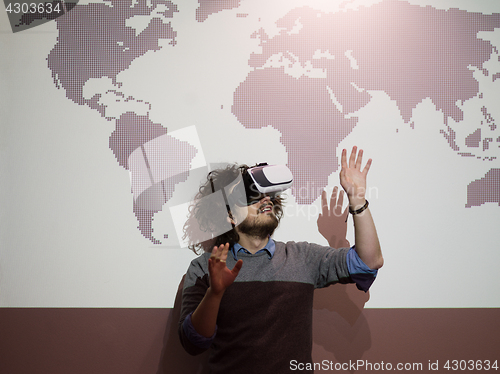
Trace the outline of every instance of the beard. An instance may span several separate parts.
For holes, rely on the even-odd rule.
[[[244,220],[237,226],[239,233],[245,234],[249,236],[261,238],[266,238],[272,235],[279,224],[278,218],[274,214],[270,214],[270,219],[266,219],[265,221],[261,221],[257,219],[259,217],[255,217],[251,219],[248,217]]]

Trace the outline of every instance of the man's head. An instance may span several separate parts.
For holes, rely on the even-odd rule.
[[[254,187],[250,186],[251,196],[246,196],[244,179],[250,168],[246,165],[238,165],[234,164],[222,169],[213,170],[199,189],[194,201],[189,210],[189,216],[184,228],[184,239],[188,239],[190,243],[190,249],[197,253],[202,250],[211,251],[214,246],[227,243],[232,245],[238,242],[241,235],[245,235],[261,237],[268,237],[275,231],[283,214],[282,204],[283,200],[279,194],[269,194],[261,193]],[[220,198],[211,198],[214,194],[223,192],[224,199]],[[199,231],[205,233],[205,240],[199,240]],[[227,227],[231,225],[228,230],[221,230],[222,227]],[[213,238],[207,240],[207,238],[213,232]],[[246,190],[249,191],[248,182]]]
[[[272,235],[279,224],[282,215],[277,216],[276,211],[282,212],[281,198],[276,196],[271,199],[269,196],[263,196],[261,199],[253,203],[242,209],[246,210],[245,215],[246,215],[243,221],[235,226],[236,232],[240,235],[246,235],[251,237],[266,238]]]

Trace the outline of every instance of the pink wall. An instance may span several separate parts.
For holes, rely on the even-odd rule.
[[[0,373],[17,374],[33,373],[68,374],[91,374],[136,373],[145,374],[180,373],[184,374],[205,373],[206,354],[194,358],[184,352],[177,339],[178,299],[173,309],[123,308],[0,308]],[[317,292],[314,313],[314,341],[313,358],[316,363],[325,360],[342,363],[361,359],[373,363],[422,363],[424,370],[418,372],[427,372],[428,363],[439,360],[441,372],[449,372],[442,369],[446,360],[498,360],[500,343],[500,309],[361,309],[368,297],[349,286],[337,285]]]

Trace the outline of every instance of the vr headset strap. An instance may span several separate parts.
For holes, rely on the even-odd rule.
[[[233,217],[228,201],[224,188],[221,189],[221,190],[229,217],[231,219],[231,223],[233,230],[235,227],[235,225],[232,218]],[[208,176],[210,180],[212,191],[214,194],[215,192],[215,190],[213,180],[211,176],[211,172],[212,173],[211,171]]]

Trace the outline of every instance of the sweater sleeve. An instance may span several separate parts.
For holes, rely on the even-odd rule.
[[[378,271],[370,269],[358,256],[354,246],[351,248],[342,248],[336,249],[334,248],[311,245],[311,253],[319,253],[319,267],[319,273],[316,285],[316,289],[328,286],[335,283],[355,283],[357,288],[366,292],[374,281]]]
[[[190,266],[186,274],[182,296],[181,311],[179,323],[178,327],[178,331],[181,343],[184,348],[189,354],[194,355],[200,354],[209,348],[213,338],[198,339],[199,335],[192,325],[190,318],[191,314],[195,311],[197,307],[203,298],[209,286],[209,280],[208,275],[203,266],[202,256],[198,259],[192,261]]]
[[[197,347],[203,350],[208,349],[211,345],[215,337],[217,330],[217,325],[216,330],[213,335],[213,336],[209,338],[205,337],[197,332],[192,323],[191,318],[193,311],[184,319],[182,326],[183,332],[185,336],[189,341],[191,343]]]
[[[353,281],[350,276],[347,264],[347,254],[350,248],[333,248],[310,243],[298,243],[299,246],[307,245],[306,262],[315,276],[315,288],[322,288],[337,283],[352,283]]]

